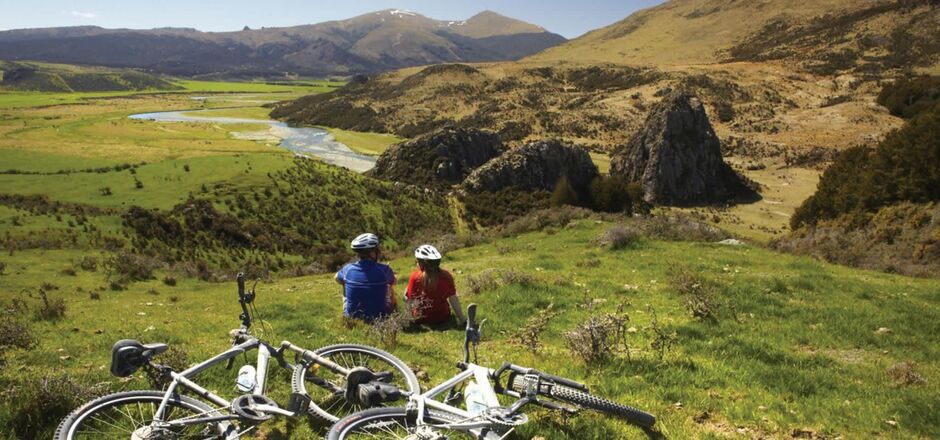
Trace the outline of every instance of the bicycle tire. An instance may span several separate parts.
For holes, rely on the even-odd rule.
[[[356,344],[336,344],[319,348],[313,352],[317,355],[328,358],[348,368],[367,365],[358,365],[361,362],[352,362],[357,365],[342,364],[343,354],[348,355],[349,360],[360,359],[365,356],[380,360],[386,364],[393,367],[403,381],[395,381],[400,385],[406,385],[407,389],[399,385],[401,389],[414,393],[420,393],[420,384],[414,373],[408,365],[393,355],[383,350],[368,346]],[[366,409],[362,407],[348,403],[342,404],[338,407],[327,405],[327,403],[336,401],[325,400],[321,402],[307,392],[305,384],[307,380],[306,375],[310,372],[306,367],[298,370],[299,377],[295,378],[296,383],[303,387],[303,392],[312,398],[307,410],[311,415],[328,422],[333,423],[350,414]],[[331,396],[322,396],[327,398]]]
[[[327,440],[339,440],[356,439],[358,434],[368,433],[368,437],[362,438],[379,439],[385,438],[392,439],[400,439],[411,438],[407,432],[401,436],[396,434],[388,424],[394,423],[403,428],[408,426],[406,409],[399,407],[386,407],[382,408],[372,408],[348,415],[335,423],[327,434]],[[445,423],[458,421],[452,417],[439,412],[429,411],[425,418],[428,423]],[[458,440],[467,439],[476,439],[477,437],[469,433],[448,430],[448,439]],[[379,437],[376,433],[383,433],[389,437]],[[459,434],[461,437],[450,437],[454,434]],[[367,426],[371,423],[376,425]]]
[[[633,424],[646,428],[650,428],[654,425],[656,420],[654,416],[638,409],[625,405],[562,385],[553,384],[540,387],[539,393],[557,400],[573,404],[577,406],[620,417]],[[512,388],[518,391],[523,389],[523,376],[515,376],[513,379]]]
[[[114,393],[89,401],[73,411],[59,424],[53,438],[57,440],[80,440],[86,438],[100,438],[100,429],[93,435],[83,436],[76,432],[80,429],[83,422],[92,418],[98,412],[124,404],[136,405],[136,412],[141,411],[141,418],[145,419],[140,406],[141,402],[148,404],[154,409],[159,406],[165,396],[164,392],[151,390]],[[187,396],[175,395],[169,399],[168,404],[173,407],[200,413],[212,413],[217,411],[205,403]],[[237,431],[228,421],[212,425],[211,434],[206,434],[206,438],[226,438]],[[120,429],[120,420],[109,419],[104,423]]]

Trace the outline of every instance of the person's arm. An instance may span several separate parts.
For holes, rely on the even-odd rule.
[[[447,298],[447,300],[458,319],[459,324],[463,325],[467,322],[459,299],[456,293]]]

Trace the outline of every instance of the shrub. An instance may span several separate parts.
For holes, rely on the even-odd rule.
[[[626,352],[629,359],[629,348],[626,342],[628,315],[620,310],[617,314],[607,314],[600,316],[591,316],[586,320],[577,325],[573,330],[564,333],[565,342],[571,352],[587,363],[597,362],[605,359],[614,354],[621,348]]]
[[[159,262],[149,257],[129,252],[122,251],[114,255],[104,263],[109,277],[116,277],[122,283],[147,280],[153,278],[153,271],[160,266]]]
[[[635,247],[639,242],[641,235],[640,231],[634,227],[627,225],[618,225],[609,228],[593,240],[594,244],[601,247],[605,247],[611,250],[620,250]]]
[[[686,268],[678,268],[670,276],[670,283],[674,290],[684,298],[684,304],[694,318],[714,322],[718,322],[718,314],[723,305],[720,300],[714,285],[696,273]]]
[[[400,307],[389,315],[381,319],[378,319],[372,322],[369,328],[369,334],[379,341],[385,347],[391,349],[397,347],[397,336],[400,331],[410,326],[414,321],[411,311],[406,307]]]
[[[77,271],[73,268],[66,268],[62,269],[61,274],[67,276],[77,276]]]
[[[110,196],[113,194],[111,189],[109,188],[111,187],[103,187],[99,189],[99,191],[100,195],[105,196]]]
[[[4,413],[0,413],[0,425],[8,427],[17,438],[51,438],[53,431],[59,422],[74,409],[86,402],[109,392],[111,385],[107,382],[89,384],[65,374],[49,375],[37,378],[30,377],[16,382],[8,383],[2,397],[8,404]]]
[[[467,274],[466,281],[468,287],[472,293],[476,294],[482,291],[495,289],[499,285],[498,280],[498,276],[499,270],[490,268],[486,269],[475,275],[473,274]]]
[[[553,207],[568,205],[574,206],[578,205],[578,198],[577,194],[572,187],[566,175],[562,175],[557,182],[549,200],[549,205]]]
[[[620,179],[615,177],[602,175],[595,178],[591,183],[590,190],[592,206],[595,210],[614,213],[619,212],[631,213],[632,209],[631,197],[627,189],[627,185]]]
[[[77,265],[83,269],[81,270],[86,270],[92,272],[98,269],[98,259],[94,257],[86,255],[82,259]]]
[[[648,330],[652,335],[650,342],[650,347],[658,356],[658,358],[661,362],[664,358],[678,342],[678,337],[676,332],[670,332],[661,326],[654,309],[648,305],[648,311],[650,318],[650,323]]]
[[[656,215],[649,218],[640,225],[645,233],[651,237],[665,240],[714,242],[729,238],[729,234],[716,227],[702,221],[697,220],[690,215],[681,213]]]
[[[172,276],[168,275],[163,278],[163,283],[168,286],[176,286],[177,282],[176,278]]]
[[[35,313],[36,319],[56,321],[64,317],[66,309],[65,301],[61,298],[56,298],[50,299],[44,290],[40,289],[39,294],[42,302]]]
[[[501,270],[489,268],[482,271],[476,275],[468,274],[466,280],[468,287],[472,293],[476,294],[486,290],[492,290],[498,287],[512,285],[516,284],[521,285],[531,285],[536,283],[536,279],[530,275],[513,269]]]
[[[894,365],[886,369],[886,373],[892,380],[896,386],[902,386],[921,385],[927,383],[924,377],[916,371],[916,364],[910,361],[906,361]]]
[[[892,115],[905,118],[911,118],[919,114],[926,112],[940,103],[940,77],[921,76],[912,78],[903,78],[885,86],[880,92],[877,98],[877,102],[888,109]]]
[[[173,344],[163,353],[154,359],[154,362],[169,367],[174,371],[179,372],[184,370],[189,367],[189,357],[187,352],[182,348]],[[164,375],[152,368],[146,367],[144,371],[152,389],[164,389],[170,382],[173,379]]]
[[[538,351],[541,345],[540,341],[541,335],[550,322],[559,312],[553,311],[554,304],[552,303],[545,308],[540,310],[526,320],[522,327],[510,338],[510,342],[520,345],[525,348],[534,353]]]
[[[20,311],[12,307],[5,307],[0,314],[0,364],[2,362],[5,351],[12,348],[29,349],[34,345],[36,341],[29,323],[22,319]]]
[[[89,298],[92,300],[100,300],[100,293],[96,291],[93,291],[89,293]]]
[[[0,262],[0,275],[4,275],[5,273],[6,265],[4,262]]]
[[[854,215],[861,218],[860,214],[873,212],[883,207],[901,202],[925,203],[940,200],[940,167],[935,166],[940,160],[940,104],[929,111],[916,115],[900,129],[891,133],[874,149],[862,146],[849,149],[838,155],[820,179],[816,192],[797,209],[791,220],[791,227],[814,226],[821,220],[832,219],[847,215]]]

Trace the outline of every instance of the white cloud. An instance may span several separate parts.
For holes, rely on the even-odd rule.
[[[69,15],[81,18],[88,19],[92,19],[97,17],[97,14],[96,14],[92,12],[85,12],[73,10],[69,11],[63,11],[63,14]]]

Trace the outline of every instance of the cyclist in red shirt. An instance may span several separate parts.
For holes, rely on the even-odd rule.
[[[460,326],[466,321],[456,291],[455,283],[451,274],[447,271],[440,268],[440,264],[442,257],[441,253],[431,245],[422,245],[416,249],[415,254],[417,269],[411,274],[405,296],[416,322],[420,324],[439,324],[449,321],[452,309],[457,316]]]

